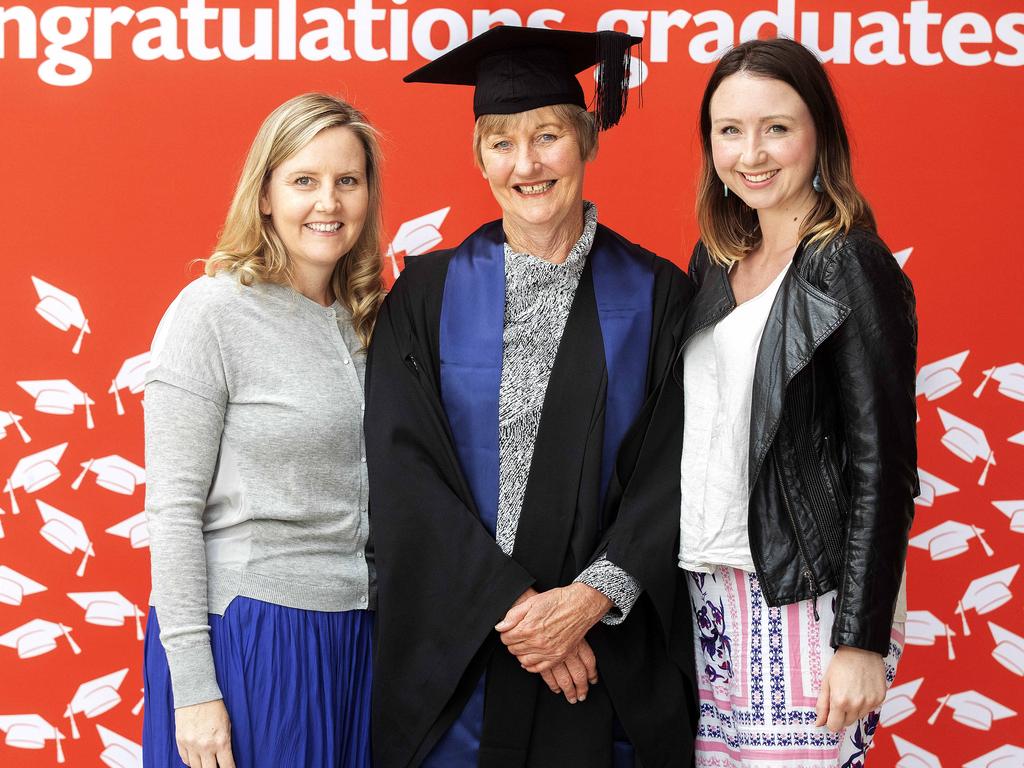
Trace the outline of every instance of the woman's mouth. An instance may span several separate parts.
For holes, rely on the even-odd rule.
[[[542,195],[551,189],[555,184],[557,180],[550,180],[533,184],[521,184],[513,185],[513,188],[520,194],[526,196],[535,196]]]
[[[747,187],[759,187],[765,185],[778,174],[779,169],[770,170],[758,173],[746,173],[740,172],[740,176],[745,180]]]
[[[304,224],[304,227],[318,233],[328,234],[332,234],[338,231],[343,226],[341,222],[336,221],[334,222],[311,222]]]

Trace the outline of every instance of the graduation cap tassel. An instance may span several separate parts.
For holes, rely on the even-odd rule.
[[[3,539],[5,536],[4,530],[1,522],[0,525],[0,539]],[[3,510],[1,508],[0,510],[0,514],[3,514]]]
[[[8,478],[8,489],[11,509],[11,513],[14,515],[20,514],[20,509],[15,496],[13,482]]]
[[[975,390],[973,393],[973,398],[980,398],[986,386],[997,369],[994,367],[985,371],[985,377],[979,386]]]
[[[81,738],[72,707],[69,705],[65,712],[65,717],[69,719],[71,728],[72,738],[77,740]]]
[[[85,402],[86,423],[87,429],[94,429],[95,426],[91,411],[90,403],[90,399],[87,393],[83,393]]]
[[[112,381],[112,387],[115,398],[116,409],[117,415],[122,416],[126,413],[121,399],[119,395],[119,391],[117,387],[116,379]]]
[[[72,350],[72,354],[79,354],[81,349],[83,339],[85,334],[90,332],[88,321],[86,318],[82,326]]]
[[[975,535],[982,545],[983,549],[988,557],[994,556],[994,551],[984,538],[981,530],[972,525],[971,528]]]
[[[56,744],[56,761],[59,765],[65,763],[65,759],[62,747],[63,737],[58,728],[54,728],[54,737]]]
[[[21,419],[19,417],[17,420],[12,412],[8,411],[8,415],[19,433],[24,443],[31,443],[31,438],[30,436],[20,423]]]
[[[62,624],[58,624],[59,627],[64,637],[75,655],[80,655],[82,651],[80,647],[73,639],[70,634],[70,628]]]
[[[978,481],[978,486],[984,486],[986,482],[988,473],[990,467],[995,464],[994,452],[991,450],[986,460],[985,466],[981,475]]]
[[[130,713],[134,716],[137,716],[143,709],[145,697],[144,698],[144,694],[133,707]]]
[[[628,43],[624,44],[621,36],[612,31],[599,31],[597,35],[597,58],[599,65],[595,98],[595,113],[598,130],[602,131],[618,124],[628,102],[631,61]]]
[[[87,473],[91,467],[94,460],[90,459],[86,464],[81,472],[71,486],[72,490],[78,490],[82,483]]]
[[[949,661],[954,661],[956,658],[952,638],[952,633],[948,625],[945,625],[945,630],[947,645],[947,656]]]
[[[939,700],[939,705],[927,720],[928,725],[934,725],[937,720],[939,715],[945,706],[950,697],[949,693]]]
[[[141,617],[144,615],[137,606],[133,605],[135,615],[136,633],[136,639],[140,641],[144,640],[144,634],[141,621]]]
[[[962,629],[964,637],[972,635],[966,617],[966,610],[963,605],[962,601],[958,601],[958,606],[956,613],[960,613],[962,620]]]
[[[87,545],[85,553],[76,571],[76,576],[80,578],[84,576],[88,560],[90,556],[94,556],[94,551],[91,542]]]

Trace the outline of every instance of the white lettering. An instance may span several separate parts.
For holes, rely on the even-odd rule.
[[[735,31],[732,18],[728,13],[718,10],[707,10],[693,16],[694,23],[699,27],[709,24],[713,25],[713,29],[695,35],[691,40],[689,46],[690,57],[697,63],[709,63],[715,61],[728,48],[733,45],[735,37]]]
[[[883,63],[894,65],[903,65],[907,60],[900,50],[900,21],[890,13],[878,11],[867,13],[857,18],[862,29],[875,25],[880,27],[879,31],[862,35],[855,43],[854,56],[861,63],[868,65]]]
[[[114,9],[102,7],[95,8],[93,12],[94,27],[93,34],[93,58],[99,60],[107,60],[112,58],[112,34],[114,25],[126,25],[130,23],[134,16],[133,10],[125,6],[120,6]]]
[[[135,56],[144,61],[149,61],[162,58],[175,61],[184,59],[184,52],[178,45],[178,18],[174,12],[165,7],[151,7],[136,12],[136,20],[144,24],[150,21],[156,21],[156,27],[149,29],[144,29],[136,33],[132,42],[132,50]]]
[[[44,50],[45,59],[37,71],[41,80],[48,84],[58,86],[74,86],[86,82],[91,75],[93,67],[91,60],[83,54],[66,50],[65,46],[81,42],[89,33],[89,17],[92,9],[63,6],[56,6],[45,11],[40,20],[40,33],[49,44]],[[68,21],[68,31],[62,33],[60,29],[62,21]],[[71,73],[61,73],[60,66],[70,69]]]
[[[684,28],[690,21],[692,17],[690,13],[684,10],[675,10],[671,12],[661,11],[651,11],[650,62],[667,62],[669,58],[668,33],[671,28]]]
[[[444,8],[434,8],[426,11],[417,18],[413,25],[412,42],[417,53],[427,59],[432,60],[468,40],[468,29],[465,21],[455,10]],[[431,37],[433,26],[437,23],[441,23],[448,27],[448,42],[440,49],[434,46]]]
[[[211,20],[217,20],[219,9],[206,9],[204,0],[188,0],[187,7],[180,10],[180,17],[187,22],[187,33],[186,44],[190,56],[196,60],[205,61],[216,60],[221,56],[217,48],[211,48],[206,45],[206,21]]]
[[[565,14],[557,9],[540,9],[531,13],[527,20],[527,26],[541,28],[551,28],[548,22],[559,24],[564,20]]]
[[[317,8],[303,14],[303,19],[309,24],[319,21],[325,22],[323,28],[309,30],[300,38],[299,49],[302,58],[311,61],[321,61],[329,58],[336,61],[346,61],[351,59],[351,53],[345,48],[344,37],[344,18],[340,12],[332,8]],[[321,48],[320,42],[325,43]]]
[[[966,52],[963,48],[964,44],[981,43],[992,43],[992,30],[986,18],[978,13],[966,12],[954,15],[947,22],[942,32],[942,47],[947,57],[955,63],[965,66],[975,66],[982,65],[991,61],[991,55],[988,51]]]
[[[354,7],[348,10],[347,17],[354,25],[355,52],[357,57],[366,61],[378,61],[386,59],[388,54],[386,49],[373,47],[373,25],[375,21],[385,20],[388,11],[381,9],[373,8],[373,0],[354,0]]]
[[[13,20],[17,24],[18,32],[18,58],[25,59],[33,59],[37,56],[36,33],[36,18],[32,11],[23,6],[15,6],[10,8],[0,9],[0,58],[5,57],[5,47],[6,27],[8,22]]]
[[[273,10],[266,8],[254,9],[254,39],[251,45],[243,45],[241,41],[241,11],[237,8],[224,8],[223,13],[223,30],[222,45],[224,54],[229,60],[238,61],[250,59],[263,60],[271,60],[273,56]]]
[[[1013,49],[1013,53],[997,52],[994,59],[996,64],[1004,66],[1024,66],[1024,31],[1017,28],[1024,26],[1024,13],[1011,13],[998,18],[996,25],[996,34],[999,40]]]
[[[409,34],[408,19],[409,12],[405,9],[392,9],[391,14],[390,37],[390,59],[396,61],[408,61],[408,38]],[[404,4],[407,0],[392,0],[397,3]]]
[[[903,23],[909,27],[909,52],[911,60],[918,64],[926,66],[933,66],[942,63],[942,57],[939,53],[929,50],[928,45],[929,26],[941,24],[942,16],[938,13],[930,13],[928,0],[916,0],[910,3],[910,12],[903,14]]]
[[[833,17],[833,35],[832,46],[828,49],[823,49],[819,36],[819,24],[820,14],[816,12],[803,12],[801,16],[801,42],[817,54],[823,62],[832,62],[838,64],[849,64],[851,60],[852,32],[852,15],[848,12],[836,12]]]
[[[515,11],[508,9],[500,9],[496,11],[482,10],[472,10],[472,35],[475,37],[490,29],[493,26],[501,24],[515,26],[522,26],[522,21],[520,15]]]
[[[279,0],[278,7],[278,38],[277,57],[281,60],[294,60],[296,56],[297,32],[296,28],[297,20],[296,0]]]
[[[626,22],[626,30],[619,29],[631,35],[643,37],[645,33],[645,23],[649,13],[645,11],[637,11],[621,9],[613,9],[602,14],[597,23],[596,29],[600,31],[615,30],[618,22]]]
[[[780,36],[795,39],[795,0],[779,0],[776,12],[764,10],[754,12],[747,16],[742,23],[739,38],[741,43],[758,38],[761,30],[766,24],[775,28],[776,32],[772,37]]]

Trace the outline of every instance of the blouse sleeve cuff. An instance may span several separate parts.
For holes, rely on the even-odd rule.
[[[603,594],[614,604],[602,618],[601,622],[607,625],[617,625],[625,620],[642,591],[638,582],[628,573],[602,555],[576,578],[575,582],[582,583],[595,589]]]

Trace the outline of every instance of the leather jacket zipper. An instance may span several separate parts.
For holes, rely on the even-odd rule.
[[[828,435],[824,435],[825,454],[824,461],[829,480],[833,487],[837,502],[840,506],[840,510],[841,514],[847,514],[849,510],[847,497],[838,472],[837,463],[832,449],[832,445]]]
[[[813,614],[816,621],[820,621],[816,603],[818,595],[818,586],[811,569],[810,562],[803,540],[790,504],[788,493],[779,468],[778,454],[776,450],[774,464],[784,506],[792,526],[803,565],[802,574],[809,584],[811,595]]]

